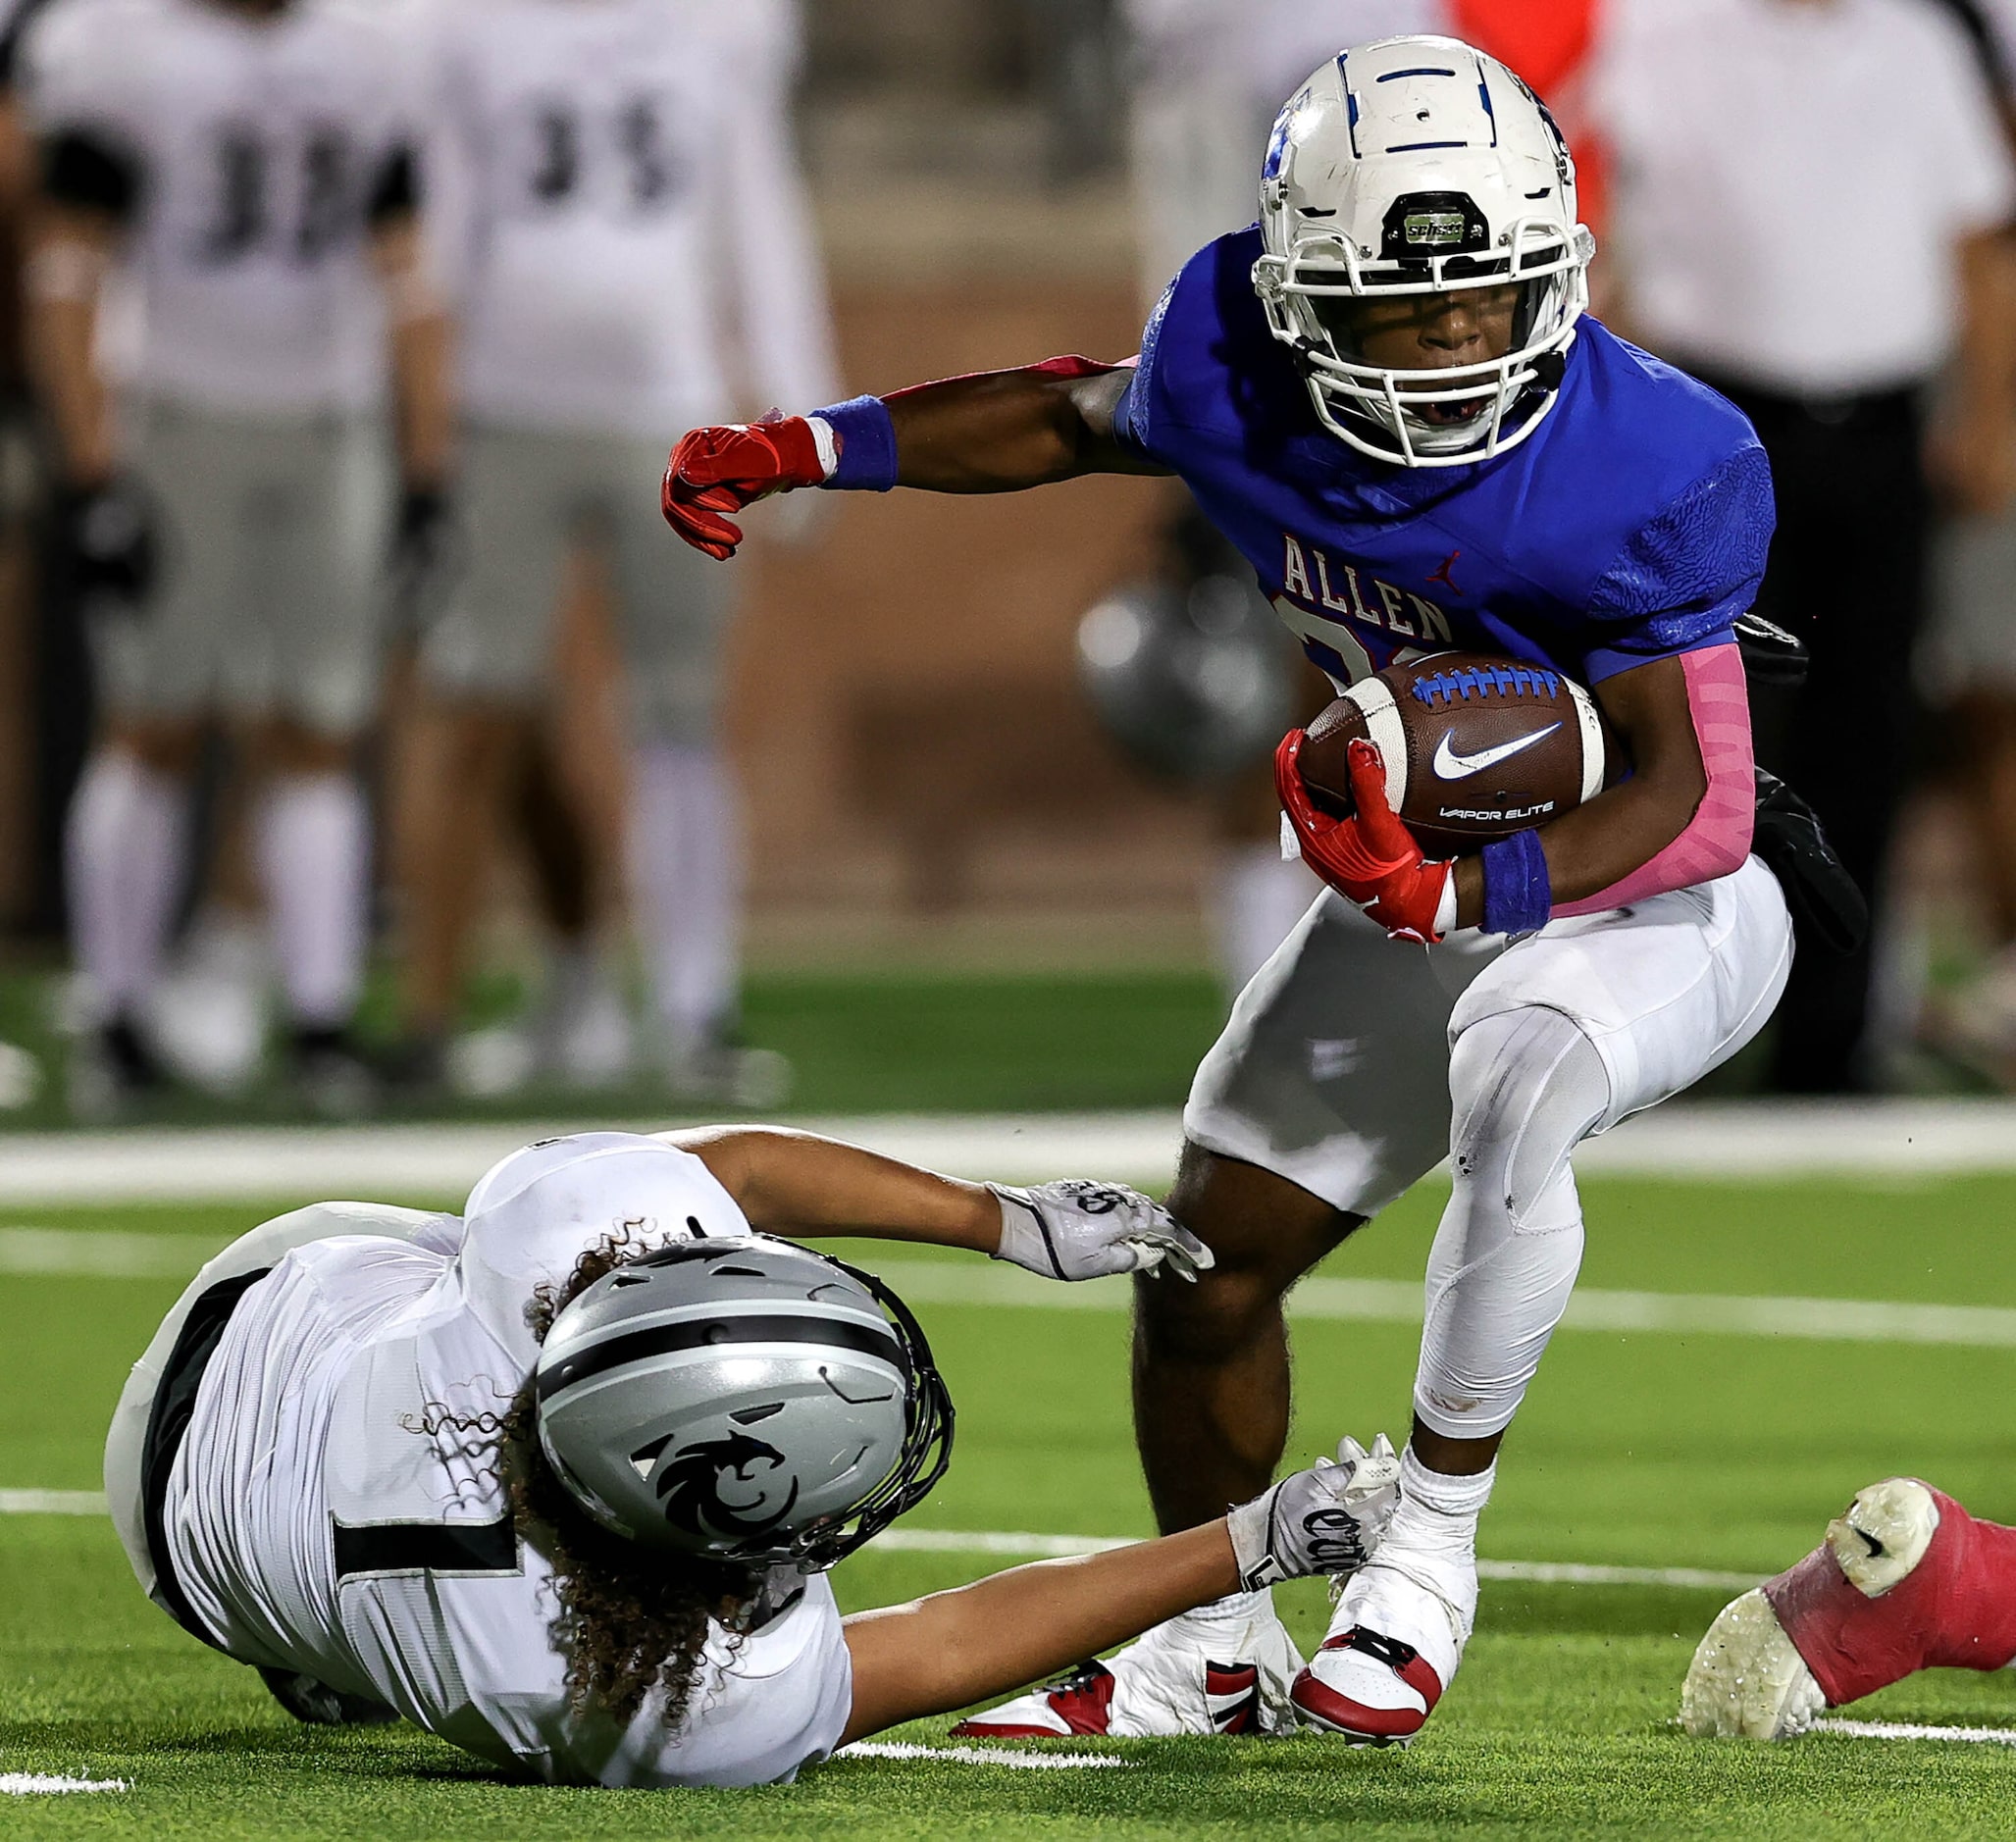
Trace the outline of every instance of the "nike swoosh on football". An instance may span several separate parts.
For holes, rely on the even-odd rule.
[[[1447,782],[1467,778],[1508,759],[1562,728],[1562,723],[1558,722],[1543,729],[1473,755],[1460,755],[1453,748],[1453,732],[1445,733],[1435,752],[1432,765],[1437,776]]]

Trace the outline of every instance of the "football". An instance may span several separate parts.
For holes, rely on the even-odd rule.
[[[1619,757],[1590,692],[1557,671],[1492,655],[1452,651],[1397,662],[1353,686],[1309,726],[1299,767],[1315,804],[1341,817],[1351,812],[1346,749],[1353,739],[1367,739],[1380,751],[1392,805],[1430,856],[1460,855],[1572,810],[1616,778]]]

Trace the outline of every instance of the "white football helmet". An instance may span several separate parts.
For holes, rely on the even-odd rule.
[[[1587,294],[1586,273],[1596,242],[1577,218],[1574,163],[1552,117],[1531,90],[1504,65],[1454,38],[1415,34],[1358,46],[1320,67],[1280,113],[1266,156],[1260,201],[1265,251],[1252,277],[1274,336],[1292,347],[1322,424],[1352,448],[1408,467],[1458,466],[1501,453],[1528,435],[1553,405]],[[1338,303],[1501,287],[1518,284],[1512,348],[1501,358],[1443,369],[1392,369],[1368,362],[1356,348],[1352,314]]]

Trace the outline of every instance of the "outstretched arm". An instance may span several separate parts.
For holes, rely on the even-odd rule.
[[[691,431],[673,450],[662,485],[663,515],[687,542],[721,560],[733,555],[744,534],[731,517],[765,496],[809,486],[886,490],[898,485],[954,493],[1008,492],[1096,473],[1159,474],[1164,470],[1120,443],[1113,423],[1132,371],[1078,358],[1060,358],[1014,370],[975,375],[915,386],[886,398],[862,397],[812,414]]]
[[[853,1146],[790,1129],[725,1126],[676,1131],[661,1135],[664,1142],[698,1155],[757,1230],[798,1238],[860,1236],[962,1248],[992,1255],[999,1250],[1004,1219],[996,1198],[985,1186],[926,1171]]]
[[[1240,1573],[1224,1519],[1176,1534],[1093,1556],[1029,1564],[905,1605],[853,1615],[844,1623],[853,1675],[853,1710],[844,1738],[852,1741],[914,1718],[953,1711],[1042,1678],[1134,1637],[1159,1622],[1237,1590]]]
[[[1131,380],[1132,370],[1091,366],[1083,360],[1056,360],[1034,367],[970,376],[912,387],[885,398],[896,433],[899,485],[942,492],[980,493],[1017,490],[1093,474],[1160,474],[1166,471],[1121,445],[1114,434],[1114,415]]]
[[[1069,1180],[1027,1190],[965,1182],[809,1133],[780,1128],[726,1126],[666,1133],[663,1141],[699,1156],[756,1229],[800,1239],[856,1236],[964,1248],[1023,1266],[1045,1277],[1073,1280],[1154,1269],[1163,1264],[1187,1277],[1213,1262],[1208,1249],[1150,1199],[1122,1186]]]
[[[1336,1457],[1292,1475],[1221,1518],[1181,1533],[1089,1557],[1026,1565],[908,1604],[855,1615],[844,1627],[853,1664],[853,1700],[847,1740],[1022,1686],[1133,1637],[1166,1618],[1233,1592],[1324,1572],[1341,1579],[1361,1567],[1376,1549],[1398,1501],[1399,1460],[1382,1435],[1368,1451],[1347,1438]]]

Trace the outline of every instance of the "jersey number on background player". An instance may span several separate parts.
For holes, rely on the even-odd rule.
[[[299,176],[293,224],[284,226],[275,199],[274,174],[286,155],[254,130],[235,126],[220,131],[213,148],[216,193],[213,213],[197,243],[200,260],[213,267],[229,266],[282,241],[291,261],[312,266],[347,239],[362,219],[353,143],[341,130],[328,127],[313,133],[299,149]]]
[[[666,131],[661,100],[641,95],[618,106],[608,124],[609,139],[624,168],[623,194],[632,207],[645,213],[666,207],[685,189],[686,177],[679,154]],[[550,207],[570,202],[587,189],[588,143],[591,128],[584,111],[571,103],[556,101],[543,104],[534,118],[535,156],[528,181],[529,194],[538,206]]]

